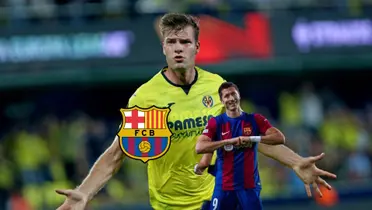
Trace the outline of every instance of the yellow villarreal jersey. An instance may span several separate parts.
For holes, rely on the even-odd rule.
[[[194,82],[189,90],[188,94],[179,86],[173,84],[163,75],[164,69],[147,82],[140,87],[130,99],[128,106],[131,107],[136,105],[143,108],[151,107],[153,105],[160,107],[166,107],[171,104],[171,111],[168,118],[168,124],[172,131],[171,144],[167,153],[159,159],[148,161],[148,176],[150,201],[153,209],[200,209],[202,202],[211,198],[214,187],[214,177],[206,173],[200,177],[194,174],[193,169],[194,165],[198,162],[202,156],[196,154],[195,147],[198,136],[201,134],[209,119],[213,116],[219,115],[223,110],[223,106],[219,99],[218,88],[224,80],[220,76],[210,73],[199,68],[196,68],[196,77]]]

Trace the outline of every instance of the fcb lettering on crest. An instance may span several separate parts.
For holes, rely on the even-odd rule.
[[[118,133],[121,148],[124,153],[131,158],[143,161],[145,163],[150,160],[158,158],[164,155],[168,150],[170,146],[170,137],[172,133],[168,126],[167,120],[170,112],[170,108],[161,108],[154,106],[146,109],[135,106],[131,108],[120,109],[123,119],[122,125]]]

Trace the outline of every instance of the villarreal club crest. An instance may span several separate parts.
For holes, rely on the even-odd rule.
[[[207,95],[203,97],[202,102],[205,107],[209,108],[213,107],[213,100],[212,96],[208,95]]]

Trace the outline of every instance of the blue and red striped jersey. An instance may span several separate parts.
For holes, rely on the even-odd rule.
[[[251,188],[261,188],[260,177],[259,178],[257,155],[258,147],[258,143],[252,143],[243,147],[235,147],[232,149],[227,146],[217,149],[216,171],[215,175],[216,183],[215,188],[226,190],[237,190]],[[225,113],[210,119],[203,133],[203,134],[209,137],[214,141],[219,141],[241,136],[253,136],[264,135],[268,129],[272,127],[269,121],[263,116],[259,114],[250,114],[243,112],[238,118],[231,118]]]

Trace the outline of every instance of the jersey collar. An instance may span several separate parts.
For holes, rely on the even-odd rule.
[[[198,73],[197,68],[193,68],[195,69],[195,75],[194,79],[191,84],[185,85],[179,85],[174,83],[168,79],[164,73],[168,68],[168,66],[164,66],[166,67],[162,68],[161,73],[165,80],[170,84],[176,87],[187,88],[187,87],[189,88],[194,84],[195,84],[198,78]]]

